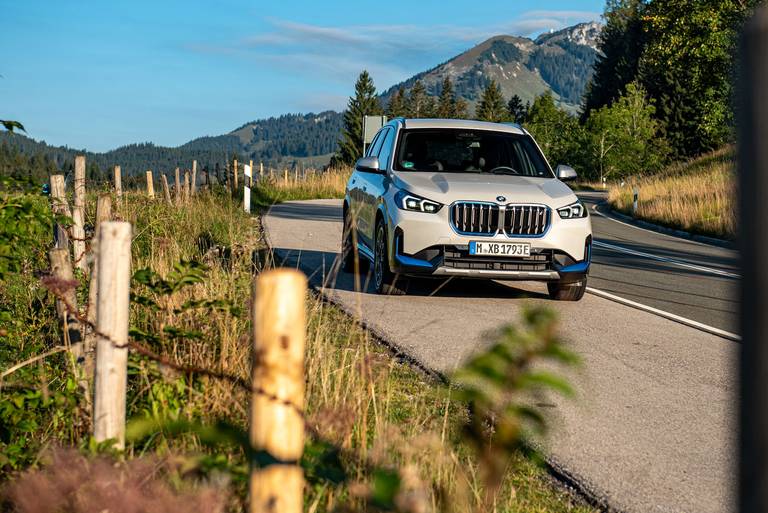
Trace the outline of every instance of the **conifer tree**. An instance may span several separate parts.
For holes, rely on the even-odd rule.
[[[530,107],[530,104],[523,104],[522,99],[515,93],[510,99],[507,105],[508,114],[510,119],[516,123],[522,123],[525,121],[528,111]]]
[[[405,89],[401,87],[391,96],[387,110],[387,115],[391,120],[391,118],[407,116],[407,109]]]
[[[456,99],[454,89],[450,77],[446,76],[443,82],[440,94],[437,102],[436,115],[439,118],[456,118]]]
[[[492,79],[484,90],[476,112],[476,118],[483,121],[500,122],[504,121],[508,118],[507,109],[500,88],[496,81]]]
[[[362,156],[363,136],[363,117],[367,115],[379,115],[383,114],[374,83],[368,72],[364,69],[359,76],[355,85],[355,95],[348,100],[348,107],[344,114],[344,128],[338,143],[338,151],[331,160],[331,165],[353,165],[356,160]]]
[[[407,100],[407,116],[411,118],[422,118],[431,117],[434,113],[435,108],[433,99],[428,95],[426,89],[420,80],[417,80],[414,84],[409,93]]]

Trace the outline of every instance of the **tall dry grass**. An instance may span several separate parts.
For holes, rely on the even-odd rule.
[[[632,215],[633,201],[633,189],[637,187],[639,195],[637,218],[674,228],[705,235],[729,239],[734,239],[737,226],[735,196],[735,168],[733,158],[733,148],[728,147],[687,162],[673,165],[660,174],[628,182],[623,186],[616,184],[610,186],[608,200],[612,207],[619,211]]]
[[[307,372],[307,421],[322,437],[341,447],[353,484],[341,488],[320,484],[306,487],[307,511],[322,512],[347,507],[365,511],[371,463],[400,470],[405,482],[397,500],[401,511],[471,511],[483,506],[479,465],[467,447],[461,443],[459,429],[466,413],[461,404],[451,401],[450,389],[395,359],[349,316],[313,295],[308,295]],[[257,218],[247,217],[229,198],[200,195],[185,207],[177,208],[139,198],[130,198],[118,213],[135,224],[134,268],[149,267],[166,276],[179,260],[202,259],[210,267],[206,280],[171,296],[163,312],[149,314],[136,305],[132,325],[156,333],[171,325],[201,332],[201,338],[166,340],[159,349],[176,362],[220,370],[247,378],[250,371],[250,347],[248,314],[235,315],[225,312],[173,312],[187,300],[227,299],[247,310],[252,275],[250,252],[262,246]],[[139,361],[133,379],[130,415],[213,420],[221,417],[244,427],[246,423],[247,396],[227,383],[179,376],[145,361]],[[545,471],[520,454],[509,467],[495,511],[590,511],[551,482]],[[194,436],[171,440],[159,434],[146,445],[133,447],[134,452],[205,451]],[[319,178],[305,190],[338,187],[342,182],[342,172]],[[243,506],[245,491],[243,483],[233,482],[233,511]],[[227,460],[242,463],[242,456],[236,452],[224,455]],[[222,259],[216,247],[233,249],[229,258]]]
[[[258,181],[254,191],[254,200],[258,205],[267,206],[283,201],[325,198],[343,198],[347,182],[352,172],[351,168],[331,168],[324,171],[316,170],[311,170],[303,174],[292,172],[276,172],[273,176],[267,175]]]

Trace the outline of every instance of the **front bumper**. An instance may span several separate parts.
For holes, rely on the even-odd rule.
[[[552,281],[578,281],[588,274],[591,260],[591,224],[589,218],[561,220],[555,212],[551,217],[551,224],[542,236],[509,236],[502,233],[491,236],[474,235],[468,236],[459,234],[451,227],[447,207],[435,214],[395,210],[389,218],[388,226],[390,231],[391,265],[393,272],[406,275],[444,277],[460,277],[513,280]],[[531,256],[523,258],[501,257],[481,257],[469,255],[469,243],[476,240],[526,242],[531,244]]]

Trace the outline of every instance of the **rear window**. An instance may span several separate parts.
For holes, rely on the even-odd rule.
[[[445,129],[406,129],[401,131],[394,168],[399,171],[416,172],[476,173],[504,174],[548,178],[554,177],[543,157],[531,138],[527,135],[510,133],[479,130]]]

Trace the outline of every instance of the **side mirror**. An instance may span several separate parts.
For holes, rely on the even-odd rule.
[[[364,172],[376,173],[381,174],[382,172],[379,167],[379,161],[378,157],[369,156],[371,157],[365,157],[358,159],[355,166],[357,170]]]
[[[571,166],[561,164],[556,167],[555,173],[557,178],[562,181],[568,181],[577,178],[577,173]]]

